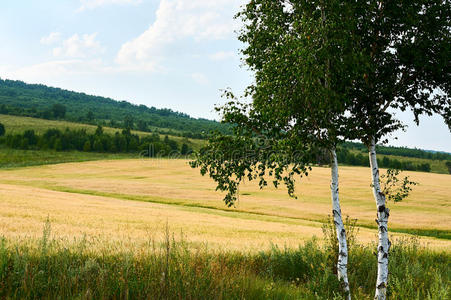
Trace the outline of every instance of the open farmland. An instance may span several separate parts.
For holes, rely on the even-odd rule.
[[[240,190],[240,198],[235,208],[226,208],[222,201],[222,195],[215,191],[215,184],[207,177],[201,177],[197,170],[189,168],[187,160],[134,159],[62,164],[0,171],[0,234],[8,238],[41,236],[43,223],[49,217],[54,235],[67,238],[87,236],[109,241],[118,240],[134,245],[144,243],[152,237],[161,235],[167,222],[171,232],[183,234],[187,241],[194,243],[206,243],[212,247],[233,250],[259,250],[270,247],[271,243],[283,246],[295,246],[315,235],[321,237],[321,225],[330,213],[329,168],[317,168],[297,186],[298,199],[290,199],[283,188],[276,190],[272,188],[261,190],[253,183],[245,183]],[[405,202],[390,205],[392,212],[389,225],[396,236],[417,232],[422,240],[434,248],[451,249],[450,233],[451,229],[451,176],[416,172],[406,173],[420,183]],[[342,167],[340,173],[343,214],[357,219],[360,227],[360,242],[374,241],[376,236],[374,225],[374,204],[371,196],[369,169],[356,167]]]

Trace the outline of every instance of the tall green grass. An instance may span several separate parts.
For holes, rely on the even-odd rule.
[[[138,154],[121,154],[101,153],[87,152],[69,151],[65,152],[49,151],[27,150],[10,149],[0,146],[0,169],[43,165],[63,163],[88,161],[110,159],[115,159],[138,158]]]
[[[270,251],[258,253],[245,253],[208,250],[207,246],[196,247],[183,240],[176,239],[167,232],[162,241],[151,240],[144,248],[130,250],[114,244],[94,246],[96,242],[83,239],[71,242],[50,237],[50,223],[46,223],[42,238],[37,241],[27,239],[14,241],[5,239],[0,239],[0,299],[32,299],[37,298],[60,299],[343,299],[331,259],[331,248],[327,242],[322,247],[316,240],[312,240],[296,249],[274,248]],[[420,245],[415,239],[397,241],[393,244],[390,259],[390,294],[392,299],[450,299],[451,255],[445,252],[434,252]],[[375,281],[377,264],[374,245],[365,246],[354,243],[351,248],[349,267],[350,282],[354,299],[372,299]]]

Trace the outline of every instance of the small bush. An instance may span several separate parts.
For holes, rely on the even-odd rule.
[[[4,125],[1,123],[0,124],[0,137],[5,135],[6,130],[5,129]]]

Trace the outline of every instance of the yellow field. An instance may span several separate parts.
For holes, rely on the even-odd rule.
[[[310,176],[297,185],[298,199],[290,199],[283,188],[276,190],[272,187],[261,191],[255,183],[245,183],[240,190],[240,199],[235,208],[226,208],[222,200],[223,195],[215,191],[215,183],[207,177],[201,177],[198,170],[189,168],[187,160],[137,160],[102,161],[53,165],[0,171],[0,234],[7,237],[40,236],[44,220],[49,216],[51,221],[54,235],[69,238],[85,235],[102,239],[126,241],[131,244],[138,244],[161,234],[167,221],[171,232],[182,232],[188,241],[195,243],[207,242],[210,247],[245,250],[255,250],[269,247],[271,242],[280,245],[294,246],[315,235],[320,237],[322,223],[330,212],[329,168],[315,168]],[[396,230],[414,229],[451,231],[451,176],[447,175],[413,172],[405,172],[415,181],[420,182],[409,199],[401,203],[390,203],[391,214],[389,227]],[[370,172],[368,168],[352,167],[341,167],[340,172],[340,192],[343,214],[359,220],[361,242],[375,241],[376,231],[364,226],[374,226],[375,206],[370,187]],[[451,249],[451,240],[422,237],[423,241],[436,248]],[[394,233],[394,237],[406,234]]]

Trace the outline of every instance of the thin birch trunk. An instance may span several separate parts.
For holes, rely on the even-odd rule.
[[[341,208],[339,200],[339,191],[338,168],[338,162],[335,148],[331,152],[332,156],[331,175],[331,191],[334,223],[335,225],[339,248],[338,259],[337,267],[338,279],[342,281],[344,290],[347,295],[347,299],[351,300],[350,290],[347,272],[348,254],[347,240],[346,233],[342,219]]]
[[[369,149],[369,156],[372,175],[372,182],[373,192],[377,208],[377,217],[376,221],[378,225],[378,265],[376,289],[374,299],[381,300],[387,299],[388,271],[389,254],[390,244],[388,233],[388,226],[389,210],[386,206],[386,199],[384,193],[382,192],[380,184],[379,171],[376,154],[376,145],[375,138],[372,137]]]

